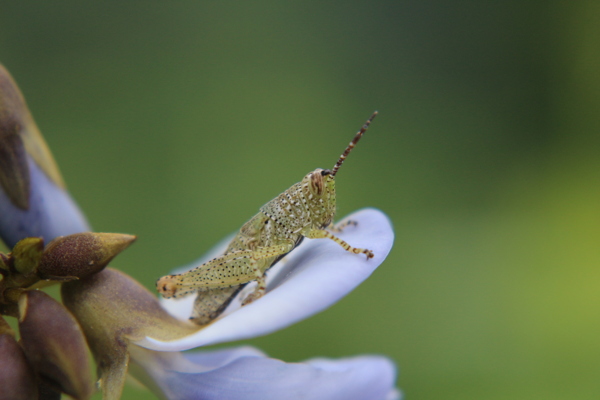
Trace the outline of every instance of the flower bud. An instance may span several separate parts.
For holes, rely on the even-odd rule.
[[[84,232],[56,238],[45,248],[38,270],[39,276],[43,279],[50,279],[54,277],[72,277],[81,278],[100,271],[118,254],[130,245],[137,237],[125,234]]]
[[[88,353],[85,339],[75,318],[59,303],[46,294],[40,291],[33,290],[24,292],[19,299],[19,327],[23,349],[28,359],[38,373],[53,386],[76,399],[86,399],[91,396],[93,389]]]
[[[12,252],[13,264],[16,271],[25,276],[29,276],[35,274],[36,271],[42,257],[42,253],[44,248],[43,239],[34,237],[31,237],[20,240],[14,247]]]
[[[0,399],[22,400],[28,400],[37,398],[37,387],[35,375],[24,354],[14,337],[14,333],[4,319],[0,317]]]

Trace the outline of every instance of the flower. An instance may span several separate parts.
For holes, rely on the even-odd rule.
[[[396,371],[393,362],[382,356],[361,356],[339,360],[313,359],[300,363],[288,363],[268,357],[259,350],[249,347],[181,353],[189,349],[269,334],[326,309],[351,291],[370,275],[385,259],[393,244],[393,231],[387,216],[378,210],[365,209],[348,216],[358,224],[346,227],[338,236],[342,239],[370,248],[376,256],[371,259],[345,251],[333,241],[320,239],[306,240],[267,272],[267,294],[246,306],[240,305],[253,284],[247,285],[219,318],[207,326],[199,326],[189,321],[193,297],[175,300],[161,300],[131,277],[105,265],[136,238],[130,235],[81,232],[89,230],[86,221],[64,188],[60,176],[16,86],[6,71],[0,69],[0,157],[0,201],[0,237],[14,249],[9,255],[0,254],[0,314],[18,317],[22,340],[20,346],[14,339],[14,333],[0,317],[0,381],[23,398],[37,397],[37,393],[66,393],[79,400],[91,396],[86,344],[92,352],[98,368],[98,382],[105,399],[120,399],[126,375],[130,373],[160,397],[171,399],[397,399],[401,395],[395,388]],[[35,288],[61,282],[62,305]],[[225,242],[212,252],[223,252]],[[202,263],[207,257],[191,265]]]
[[[285,398],[328,399],[388,399],[398,395],[394,388],[395,367],[388,358],[377,356],[363,356],[335,361],[320,359],[309,360],[303,363],[286,364],[281,361],[268,358],[254,348],[241,348],[174,356],[169,354],[137,350],[131,354],[135,362],[143,361],[147,373],[169,398],[243,399],[276,399]],[[325,309],[346,295],[370,275],[389,253],[393,240],[392,228],[386,216],[378,210],[366,209],[346,217],[357,222],[357,227],[349,227],[339,235],[342,239],[372,249],[376,257],[370,260],[345,252],[335,242],[322,240],[307,240],[271,270],[267,280],[267,295],[240,309],[241,300],[231,306],[224,316],[198,332],[175,341],[163,341],[147,337],[134,343],[139,346],[155,350],[183,350],[228,341],[245,339],[267,334],[290,325]],[[162,300],[167,310],[181,317],[190,316],[191,300]]]

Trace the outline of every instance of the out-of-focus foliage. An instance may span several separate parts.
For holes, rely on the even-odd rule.
[[[390,354],[401,367],[399,385],[410,399],[598,399],[600,363],[600,254],[597,247],[600,236],[600,73],[600,6],[594,2],[407,2],[403,1],[319,2],[84,2],[68,1],[44,3],[24,1],[4,3],[0,10],[0,59],[16,78],[74,196],[96,230],[137,234],[139,243],[114,264],[152,288],[156,278],[198,256],[257,212],[259,207],[316,167],[330,168],[352,136],[375,108],[381,113],[337,176],[339,216],[365,206],[376,206],[389,214],[398,233],[394,251],[378,272],[349,297],[321,315],[251,343],[287,362],[318,355],[335,357],[368,352]],[[147,398],[147,393],[128,388],[127,398]]]

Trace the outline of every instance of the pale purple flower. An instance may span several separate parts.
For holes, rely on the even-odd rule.
[[[201,398],[206,399],[386,399],[400,398],[394,387],[396,371],[393,363],[383,356],[362,356],[338,360],[313,359],[302,363],[287,363],[267,357],[258,350],[247,347],[206,352],[184,353],[173,352],[219,343],[264,335],[285,327],[326,309],[351,291],[370,275],[385,258],[392,247],[393,235],[391,224],[384,214],[375,209],[365,209],[349,216],[358,226],[348,226],[338,237],[349,242],[373,250],[375,258],[368,260],[362,255],[351,254],[332,241],[323,239],[307,240],[268,272],[268,293],[262,298],[240,309],[242,293],[218,320],[193,334],[174,341],[160,341],[149,337],[133,342],[142,348],[130,349],[131,360],[139,366],[133,369],[134,375],[146,382],[152,380],[155,392],[171,399]],[[193,296],[179,300],[162,300],[163,305],[172,315],[186,320],[191,313]],[[192,265],[197,265],[213,255],[210,254]],[[216,255],[226,243],[213,250]]]

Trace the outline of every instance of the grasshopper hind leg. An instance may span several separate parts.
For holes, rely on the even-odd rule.
[[[198,292],[193,306],[192,315],[189,319],[197,325],[207,325],[222,314],[236,296],[245,286],[244,284],[238,286],[212,289]]]
[[[266,274],[260,274],[256,279],[257,285],[253,292],[252,292],[245,297],[242,303],[242,307],[243,306],[247,305],[256,300],[262,297],[266,292]]]

